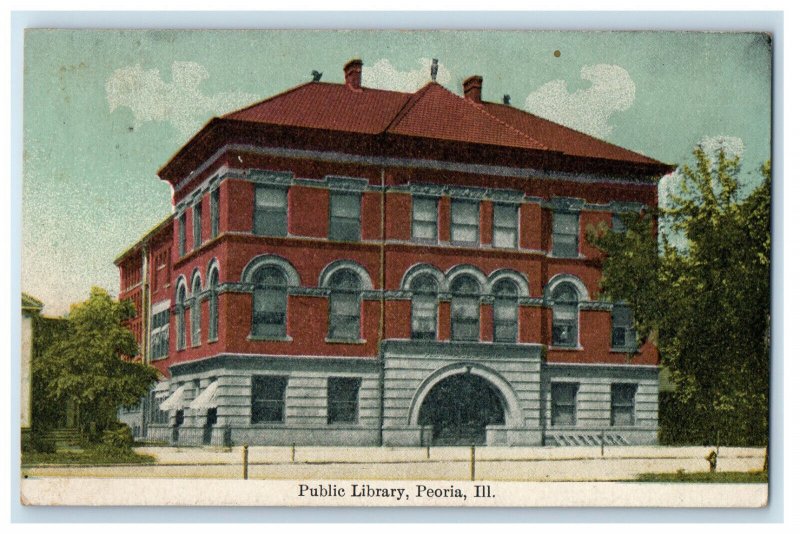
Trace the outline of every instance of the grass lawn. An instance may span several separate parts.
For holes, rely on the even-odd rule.
[[[153,456],[135,453],[131,450],[116,451],[95,447],[91,447],[78,451],[60,451],[53,453],[43,453],[35,452],[23,453],[21,464],[26,465],[59,464],[82,465],[115,464],[149,464],[155,461]]]
[[[642,474],[638,476],[637,481],[644,482],[676,482],[699,483],[768,483],[768,473],[764,471],[751,471],[749,472],[692,472],[688,473],[684,472],[672,473],[652,473]]]

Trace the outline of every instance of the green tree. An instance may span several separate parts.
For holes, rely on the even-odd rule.
[[[595,227],[589,237],[607,254],[601,285],[602,294],[614,301],[628,301],[634,312],[637,331],[645,334],[655,343],[676,387],[661,405],[662,442],[683,443],[767,444],[768,428],[770,325],[770,167],[768,162],[760,169],[764,180],[743,200],[740,161],[720,151],[710,156],[697,147],[694,166],[682,167],[678,192],[669,194],[666,208],[625,216],[626,232],[614,233]]]
[[[91,290],[89,300],[72,306],[68,316],[66,332],[48,346],[32,364],[35,389],[34,405],[50,403],[64,405],[71,401],[76,408],[80,427],[93,438],[99,436],[101,431],[113,427],[117,419],[118,407],[136,405],[157,377],[157,371],[151,367],[130,360],[139,352],[134,336],[124,325],[124,321],[132,317],[135,310],[130,302],[115,302],[105,290],[96,287]]]

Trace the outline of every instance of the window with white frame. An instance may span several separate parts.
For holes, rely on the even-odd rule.
[[[516,248],[518,245],[518,205],[506,204],[495,203],[493,211],[494,226],[493,231],[493,243],[495,247],[506,248]]]
[[[493,288],[494,301],[493,310],[493,318],[494,342],[511,343],[516,343],[518,334],[518,293],[516,284],[510,280],[505,279],[497,282]]]
[[[181,214],[178,219],[178,255],[181,257],[186,254],[186,230],[187,214],[184,210]]]
[[[437,327],[438,295],[438,285],[436,279],[432,276],[426,274],[415,277],[411,285],[412,296],[411,309],[411,338],[432,340],[436,339]]]
[[[451,305],[451,338],[455,341],[478,341],[480,336],[480,284],[470,275],[460,275],[454,279],[451,285],[452,300]]]
[[[551,423],[553,427],[568,426],[575,426],[577,419],[576,415],[577,409],[577,400],[578,384],[574,383],[565,383],[553,382],[551,385]]]
[[[218,188],[210,192],[210,207],[211,239],[216,238],[219,234],[220,206],[220,192]]]
[[[359,241],[361,237],[361,193],[340,192],[332,191],[330,194],[330,206],[329,239],[337,241]]]
[[[567,212],[553,212],[552,223],[552,252],[553,256],[562,257],[577,257],[579,246],[579,213]]]
[[[209,317],[208,336],[209,340],[216,340],[218,337],[219,317],[218,304],[218,279],[219,277],[217,269],[213,269],[210,274],[208,283],[209,289]]]
[[[572,284],[568,283],[561,283],[552,291],[552,345],[562,347],[578,347],[578,322],[579,318],[578,305],[578,293]]]
[[[612,213],[612,223],[611,228],[612,232],[617,233],[624,233],[627,229],[623,216],[619,213]]]
[[[451,242],[470,244],[473,243],[478,243],[479,227],[479,203],[476,201],[461,199],[452,199],[451,204]]]
[[[328,340],[360,340],[361,328],[361,280],[356,273],[348,269],[340,269],[333,274],[330,279],[329,318]]]
[[[253,276],[254,287],[253,292],[252,333],[253,337],[270,338],[284,338],[287,334],[287,278],[285,273],[279,268],[272,266],[266,266],[259,269]]]
[[[191,340],[192,346],[196,346],[200,345],[201,333],[200,309],[201,305],[200,299],[202,291],[201,281],[199,276],[195,276],[193,281],[192,292],[192,301],[190,309],[190,318]]]
[[[615,305],[612,309],[612,348],[619,349],[635,349],[637,344],[633,318],[633,314],[631,308],[625,305]]]
[[[251,398],[251,423],[283,423],[285,419],[285,397],[288,380],[286,376],[274,376],[256,375],[252,377]]]
[[[637,384],[612,384],[611,389],[611,426],[633,426],[635,423],[635,396],[637,388]]]
[[[253,227],[253,232],[258,235],[273,236],[287,236],[288,220],[287,188],[264,185],[257,185],[255,192],[255,201]]]
[[[151,347],[150,354],[151,360],[160,360],[166,358],[169,352],[169,328],[170,318],[169,301],[166,301],[163,305],[160,303],[154,306],[151,321],[151,335],[150,339]]]
[[[178,290],[176,301],[176,308],[175,312],[176,324],[176,334],[177,332],[176,344],[177,350],[182,350],[186,348],[185,308],[186,292],[185,286],[181,284]]]
[[[330,377],[328,380],[328,424],[345,423],[355,423],[358,419],[358,395],[361,383],[361,379],[356,377]]]
[[[195,249],[200,247],[202,243],[202,202],[199,198],[193,206],[193,215],[192,219],[193,225],[193,248]]]
[[[438,199],[431,197],[424,197],[414,196],[413,201],[412,232],[412,239],[435,242],[438,238]]]

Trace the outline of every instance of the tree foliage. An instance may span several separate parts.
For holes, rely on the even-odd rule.
[[[634,312],[638,332],[647,334],[656,345],[677,389],[665,408],[675,412],[662,414],[662,437],[669,441],[713,443],[718,439],[727,444],[766,444],[768,433],[770,293],[770,167],[768,162],[760,169],[764,180],[743,200],[740,159],[728,157],[722,150],[710,157],[699,148],[695,150],[695,165],[682,167],[678,192],[670,194],[664,209],[625,216],[626,232],[616,233],[595,229],[591,239],[607,253],[601,285],[602,293],[612,300],[629,302]]]
[[[71,401],[76,408],[80,427],[85,430],[94,429],[94,435],[100,435],[101,431],[113,427],[119,406],[135,406],[157,378],[157,371],[153,368],[130,360],[139,352],[134,336],[122,323],[133,316],[134,311],[130,302],[115,302],[106,291],[96,287],[91,290],[89,299],[71,307],[65,332],[48,345],[32,364],[35,395],[33,399],[34,405],[64,405]]]

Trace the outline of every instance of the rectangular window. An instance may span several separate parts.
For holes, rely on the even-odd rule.
[[[551,414],[552,426],[573,426],[576,424],[577,398],[578,384],[570,383],[551,383]]]
[[[219,209],[220,192],[219,189],[215,189],[210,194],[210,205],[211,239],[216,238],[219,234],[219,220],[220,216]]]
[[[494,224],[493,243],[495,247],[508,248],[516,248],[518,241],[518,208],[516,205],[504,204],[495,204],[493,212]]]
[[[169,421],[169,411],[162,411],[159,406],[166,398],[168,396],[168,392],[164,391],[163,392],[151,391],[149,397],[149,423],[166,425]]]
[[[202,243],[202,203],[200,199],[193,205],[193,249],[199,248]]]
[[[153,314],[151,324],[151,360],[157,360],[163,359],[168,356],[169,338],[169,308]]]
[[[451,203],[451,241],[459,243],[478,243],[479,221],[479,206],[478,202],[467,200],[453,199]]]
[[[611,389],[611,426],[633,426],[635,423],[635,396],[637,387],[636,384],[612,384]]]
[[[552,242],[552,252],[554,256],[561,257],[578,257],[579,213],[553,212]]]
[[[287,298],[286,287],[275,286],[257,287],[254,290],[253,303],[254,301],[253,314],[252,334],[257,337],[272,338],[280,339],[286,337],[286,320]]]
[[[179,257],[185,256],[186,250],[186,220],[187,216],[185,211],[180,216],[178,220],[179,225],[178,234],[178,249]]]
[[[329,327],[328,338],[335,340],[358,340],[360,337],[360,295],[356,292],[350,292],[332,291],[329,301],[330,310],[329,319]]]
[[[612,232],[617,233],[623,233],[627,230],[626,225],[620,213],[613,213],[612,218],[612,224],[611,228]]]
[[[438,199],[427,197],[413,197],[413,206],[412,235],[413,239],[436,242],[438,238]]]
[[[412,312],[411,339],[423,339],[434,340],[436,337],[437,313],[438,302],[436,294],[420,293],[422,294],[415,294],[412,298]]]
[[[359,241],[361,237],[361,193],[351,193],[331,192],[330,197],[330,216],[329,239],[337,241]]]
[[[494,329],[494,342],[513,343],[517,342],[518,326],[518,319],[517,300],[507,298],[495,297],[493,309],[494,315],[493,325]]]
[[[360,378],[340,377],[332,377],[328,379],[328,424],[339,423],[353,423],[357,422],[358,416],[358,395],[361,382]]]
[[[258,235],[275,236],[287,236],[287,189],[276,187],[257,185],[255,193],[255,202],[254,213],[253,232]]]
[[[480,306],[478,296],[462,296],[454,295],[451,302],[451,338],[455,341],[478,341],[480,332],[479,321],[480,323]]]
[[[252,376],[251,405],[251,423],[282,423],[285,419],[285,393],[288,381],[287,377],[271,376]]]
[[[621,349],[625,349],[636,348],[636,334],[633,325],[633,315],[632,311],[629,307],[621,305],[615,305],[612,310],[612,348]]]

